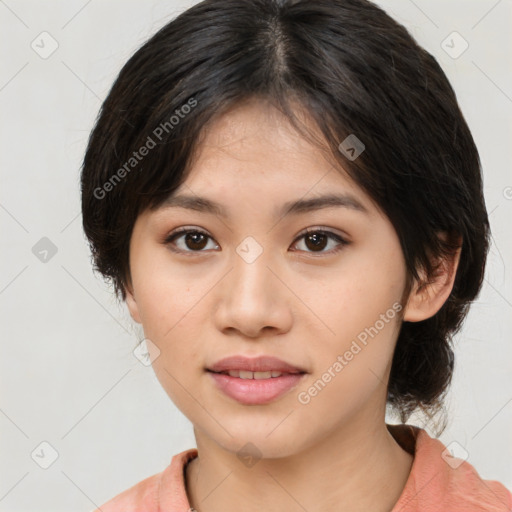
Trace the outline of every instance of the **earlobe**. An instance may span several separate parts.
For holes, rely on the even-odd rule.
[[[441,261],[438,266],[434,276],[427,282],[424,273],[420,274],[420,279],[414,281],[404,312],[403,321],[416,322],[428,319],[435,315],[441,308],[448,298],[452,290],[460,258],[461,246],[455,252]]]
[[[132,318],[135,322],[140,324],[142,323],[137,303],[135,297],[134,290],[129,282],[125,287],[126,299],[125,300],[129,311]]]

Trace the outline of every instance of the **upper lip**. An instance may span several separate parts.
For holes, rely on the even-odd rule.
[[[262,356],[251,358],[241,355],[236,355],[224,358],[223,358],[206,369],[215,372],[221,372],[233,370],[238,370],[256,372],[278,371],[282,373],[307,373],[304,369],[290,364],[275,357],[267,356]]]

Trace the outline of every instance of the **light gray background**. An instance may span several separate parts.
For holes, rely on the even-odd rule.
[[[87,138],[100,106],[121,66],[151,34],[195,1],[40,1],[0,0],[2,66],[0,80],[1,136],[1,173],[0,213],[2,258],[0,270],[1,352],[0,432],[1,436],[0,511],[88,511],[143,479],[164,469],[174,454],[195,445],[191,424],[172,404],[149,367],[145,367],[131,354],[143,332],[133,325],[124,308],[118,307],[110,289],[92,273],[89,253],[81,229],[79,197],[79,170]],[[446,445],[456,440],[469,454],[468,460],[485,479],[497,479],[512,489],[512,311],[510,219],[512,215],[511,136],[512,98],[511,55],[511,0],[382,0],[377,3],[408,28],[420,43],[437,58],[453,85],[480,152],[485,176],[485,194],[494,236],[484,288],[457,340],[455,380],[448,398],[450,424],[441,439]],[[455,30],[469,43],[469,48],[456,59],[448,55],[440,44]],[[58,253],[43,263],[31,250],[42,237],[49,237]],[[51,42],[42,32],[47,31],[59,46],[46,60],[30,47],[32,41],[48,50]],[[36,464],[50,461],[51,449],[39,443],[49,442],[59,457],[47,470]]]

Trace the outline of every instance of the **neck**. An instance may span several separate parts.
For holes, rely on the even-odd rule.
[[[191,507],[198,512],[209,512],[217,510],[255,512],[264,509],[269,512],[287,510],[291,512],[332,512],[359,511],[390,512],[402,493],[411,469],[413,457],[399,446],[383,421],[369,429],[355,423],[316,443],[307,449],[287,457],[275,459],[262,459],[250,467],[246,467],[238,460],[236,452],[227,451],[209,438],[196,431],[196,438],[199,456],[188,464],[186,471],[187,491]]]

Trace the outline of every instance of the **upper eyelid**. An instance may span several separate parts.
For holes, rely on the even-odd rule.
[[[337,233],[333,228],[325,226],[318,226],[316,227],[311,227],[305,228],[300,232],[297,235],[294,240],[307,234],[311,232],[325,232],[344,238],[346,237],[346,235]],[[176,229],[167,234],[165,238],[167,239],[176,235],[191,232],[198,232],[203,234],[213,239],[215,238],[202,228],[192,227],[185,226],[185,227],[176,228]]]

